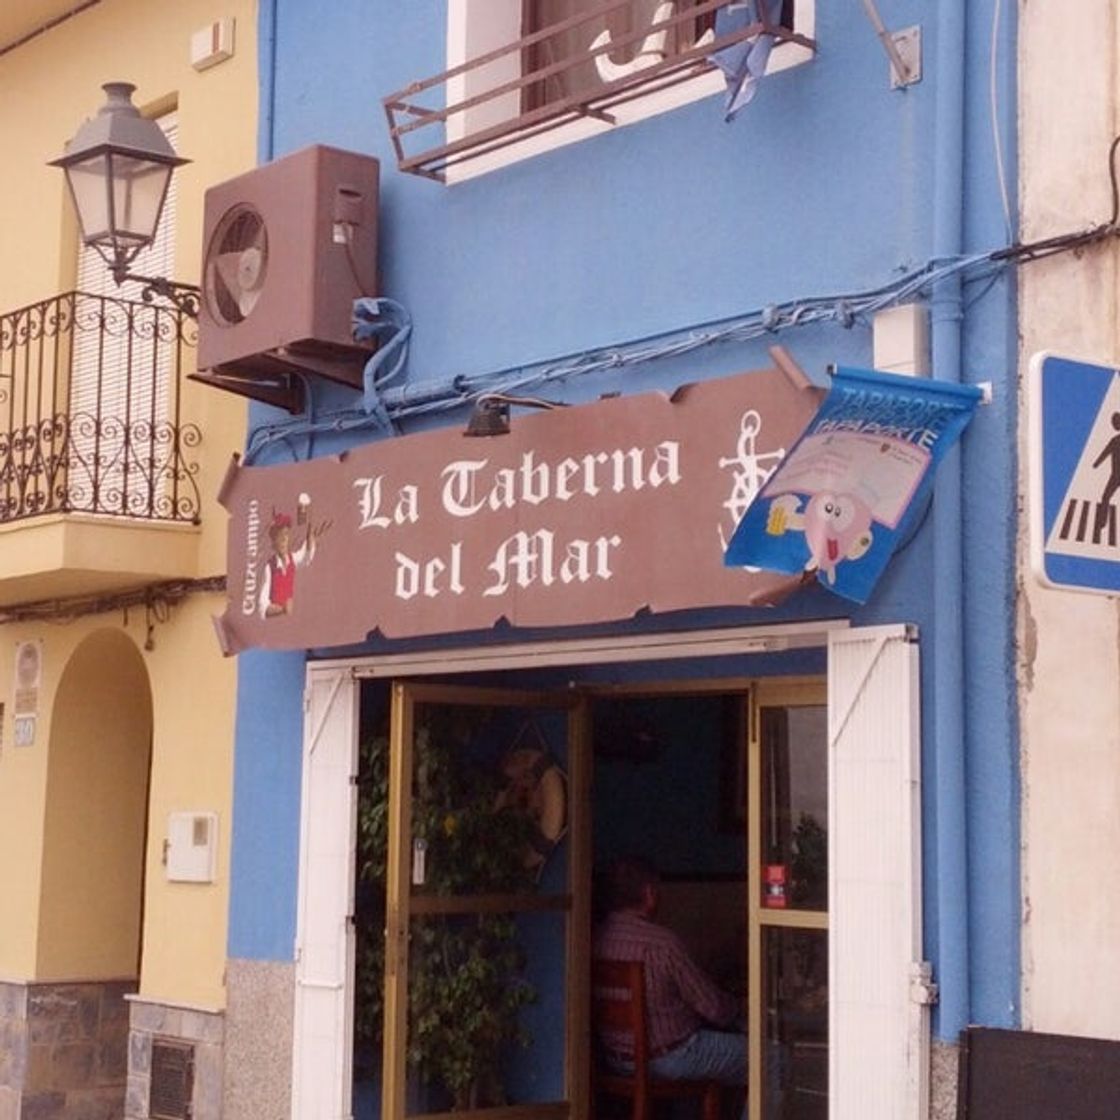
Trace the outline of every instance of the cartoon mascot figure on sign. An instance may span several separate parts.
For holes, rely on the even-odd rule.
[[[775,499],[770,508],[766,532],[777,537],[792,529],[804,532],[810,555],[806,570],[818,569],[832,586],[836,580],[836,567],[842,560],[858,560],[870,549],[873,538],[871,530],[872,512],[866,502],[855,493],[823,491],[812,496],[802,511],[802,498],[788,493]]]

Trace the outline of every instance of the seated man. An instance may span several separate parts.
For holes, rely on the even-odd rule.
[[[607,885],[609,913],[594,936],[593,954],[596,959],[639,961],[644,964],[651,1075],[668,1080],[712,1079],[730,1087],[745,1088],[747,1075],[746,1037],[740,1030],[741,1016],[738,1001],[715,984],[692,959],[679,936],[652,920],[658,905],[659,878],[654,868],[640,858],[624,857],[612,864]],[[622,1072],[629,1072],[633,1041],[620,1036],[603,1039],[607,1058]]]

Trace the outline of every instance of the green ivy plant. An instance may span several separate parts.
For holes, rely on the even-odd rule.
[[[409,950],[407,1063],[423,1082],[443,1087],[458,1109],[505,1103],[500,1074],[503,1053],[512,1045],[528,1046],[529,1039],[520,1025],[520,1010],[536,998],[524,975],[526,962],[512,914],[487,914],[425,915],[411,919]],[[418,707],[414,741],[413,840],[425,844],[426,882],[414,892],[445,896],[532,890],[533,878],[523,856],[534,825],[522,812],[496,808],[502,778],[496,767],[476,764],[469,748],[488,713],[427,704]],[[382,1047],[385,889],[388,836],[388,742],[384,736],[369,736],[360,743],[358,826],[358,896],[369,901],[360,911],[357,925],[355,1039],[358,1068],[373,1064]]]

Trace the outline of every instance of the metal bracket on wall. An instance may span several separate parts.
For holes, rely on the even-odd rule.
[[[895,90],[921,81],[922,73],[921,26],[913,26],[890,34],[890,38],[895,48],[894,53],[888,51],[891,61],[891,87]]]
[[[887,31],[874,0],[862,0],[865,11],[890,60],[891,88],[903,88],[921,80],[921,27],[915,26],[896,32]]]

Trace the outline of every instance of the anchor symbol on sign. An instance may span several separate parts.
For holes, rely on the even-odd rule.
[[[761,431],[762,421],[759,413],[752,409],[745,412],[741,419],[735,457],[721,457],[718,462],[721,468],[735,468],[734,481],[730,497],[721,505],[729,511],[733,528],[738,525],[749,506],[785,455],[785,448],[760,453],[756,449],[756,441]],[[717,529],[722,547],[726,551],[729,543],[721,524]]]

